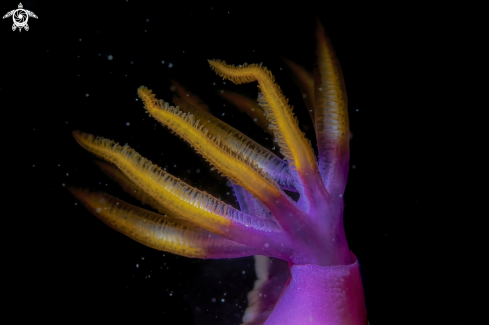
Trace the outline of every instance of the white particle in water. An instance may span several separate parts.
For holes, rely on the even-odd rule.
[[[171,64],[170,62],[168,65],[168,68],[172,68],[173,66],[172,62]]]
[[[212,298],[211,300],[213,303],[216,302],[216,298]]]
[[[126,126],[129,126],[130,124],[130,122],[126,122]]]
[[[139,268],[139,264],[136,264],[136,268]]]
[[[96,211],[98,213],[102,212],[101,211],[101,208],[97,208]]]
[[[113,58],[113,56],[112,55],[108,55],[107,59],[108,57],[108,60],[112,60]]]
[[[269,244],[267,243],[264,244],[265,247],[269,247]]]

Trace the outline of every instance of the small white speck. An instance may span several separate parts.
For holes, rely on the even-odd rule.
[[[270,246],[268,245],[270,244],[266,243],[263,245],[268,248]]]
[[[134,65],[134,61],[130,61],[131,66],[133,63]]]
[[[139,264],[136,264],[136,268],[139,268]]]
[[[35,165],[32,166],[35,167]]]
[[[224,303],[225,301],[225,299],[221,299],[221,302]]]
[[[359,110],[360,109],[356,109],[357,113]]]
[[[130,122],[126,122],[126,126],[129,126],[130,124]]]
[[[82,39],[79,39],[79,41],[82,41]]]
[[[172,62],[171,64],[170,62],[168,65],[168,68],[172,68],[173,66]]]
[[[146,22],[149,22],[149,19],[146,19]]]
[[[318,90],[321,91],[322,91],[322,87],[319,87]]]
[[[96,211],[98,213],[102,212],[101,211],[101,208],[97,208]]]
[[[226,113],[222,113],[222,116],[226,115],[224,114]]]
[[[352,169],[356,169],[356,165],[352,165]]]
[[[66,173],[66,176],[69,176],[69,173]]]
[[[108,57],[108,60],[112,60],[113,58],[113,56],[112,55],[108,55],[107,59]]]
[[[245,271],[243,269],[242,274],[245,274]]]
[[[213,303],[216,302],[216,298],[212,298],[211,300]]]
[[[89,97],[89,94],[87,92],[86,97]]]

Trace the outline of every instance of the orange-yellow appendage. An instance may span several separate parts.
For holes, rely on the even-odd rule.
[[[349,141],[350,133],[349,129],[348,106],[346,90],[340,65],[332,46],[319,20],[317,20],[316,36],[317,44],[317,62],[314,73],[315,83],[315,127],[318,146],[319,162],[319,169],[326,187],[329,192],[335,195],[343,193],[346,185],[346,180],[348,172],[349,150]]]
[[[283,58],[284,61],[290,70],[293,78],[295,82],[300,89],[302,93],[304,102],[314,125],[315,118],[314,114],[315,108],[314,82],[314,78],[313,74],[309,72],[301,66],[290,60]]]
[[[109,178],[116,182],[121,186],[124,191],[136,199],[144,205],[147,205],[158,211],[161,215],[171,215],[172,212],[159,203],[148,194],[143,191],[140,187],[135,184],[118,169],[115,165],[97,160],[95,163]]]
[[[216,234],[222,235],[227,238],[248,227],[263,231],[278,231],[279,227],[274,220],[256,220],[209,195],[190,186],[162,170],[141,156],[127,145],[122,147],[110,140],[83,133],[78,131],[73,131],[74,137],[81,146],[104,159],[113,163],[135,184],[174,214]]]
[[[232,103],[236,105],[241,111],[246,113],[253,121],[257,125],[270,135],[273,135],[273,131],[268,128],[269,124],[265,116],[264,110],[259,106],[257,101],[247,97],[231,91],[219,90],[217,93]]]
[[[173,79],[170,79],[171,84],[172,82],[171,90],[177,93],[181,100],[196,108],[204,111],[210,113],[210,111],[209,106],[202,101],[199,96],[196,95],[191,92],[185,88]]]
[[[287,163],[268,150],[257,143],[239,131],[210,114],[202,110],[191,105],[187,102],[178,97],[174,96],[173,101],[175,105],[188,115],[193,115],[195,121],[199,120],[208,131],[208,135],[212,137],[219,138],[221,145],[230,149],[236,154],[242,154],[242,158],[248,161],[252,164],[255,164],[265,172],[283,188],[290,190],[295,191],[294,177],[289,173]]]
[[[143,86],[138,89],[139,95],[144,102],[147,110],[152,116],[180,136],[190,144],[213,166],[228,177],[235,181],[255,196],[263,198],[264,201],[269,203],[268,207],[272,212],[277,204],[294,205],[290,198],[281,191],[277,183],[251,160],[244,156],[242,152],[237,153],[221,142],[220,137],[212,137],[209,132],[200,121],[195,121],[195,117],[191,114],[184,113],[177,108],[173,107],[162,101],[157,101],[151,91]]]
[[[329,40],[326,36],[322,25],[318,19],[316,32],[317,44],[317,54],[318,58],[315,74],[315,108],[315,121],[318,141],[318,145],[329,143],[333,142],[343,147],[348,146],[349,140],[349,130],[348,107],[346,90],[340,65],[332,46]]]
[[[237,84],[254,81],[258,81],[261,92],[258,99],[260,106],[264,108],[266,116],[270,123],[270,128],[274,131],[275,139],[281,147],[281,151],[288,161],[290,168],[296,169],[303,184],[308,184],[313,186],[303,187],[308,192],[304,193],[309,201],[313,201],[314,191],[318,189],[322,188],[322,180],[316,177],[318,170],[313,151],[309,142],[299,128],[297,118],[292,114],[292,109],[288,104],[288,99],[283,95],[279,86],[275,83],[274,78],[270,71],[264,67],[254,64],[235,67],[220,61],[209,61],[210,65],[221,77],[226,78]],[[307,189],[312,187],[313,191]]]
[[[114,229],[146,246],[187,257],[204,258],[219,258],[247,256],[256,253],[255,249],[234,242],[214,234],[187,221],[170,215],[164,216],[129,204],[102,192],[94,192],[84,189],[69,188],[73,195],[83,203],[95,216]]]

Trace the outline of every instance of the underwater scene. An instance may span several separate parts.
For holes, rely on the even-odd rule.
[[[411,37],[401,17],[382,16],[374,6],[332,2],[310,5],[181,3],[125,0],[73,4],[33,1],[6,4],[1,33],[3,42],[10,45],[2,55],[17,72],[5,72],[0,94],[14,105],[6,118],[24,121],[15,133],[24,145],[5,144],[12,155],[22,157],[23,176],[17,186],[29,186],[30,197],[16,190],[17,207],[31,212],[7,221],[7,227],[21,231],[22,239],[13,233],[4,237],[16,247],[6,254],[12,281],[12,310],[18,319],[50,320],[54,323],[101,322],[232,325],[237,324],[396,324],[419,319],[408,312],[411,291],[426,290],[417,307],[428,308],[430,297],[444,295],[442,279],[428,288],[415,280],[416,264],[427,260],[405,245],[418,229],[411,221],[418,208],[416,156],[405,154],[411,147],[408,133],[416,112],[404,100],[407,81],[400,77],[413,71],[406,58],[412,54],[401,39]],[[21,305],[32,305],[32,312],[23,314]]]

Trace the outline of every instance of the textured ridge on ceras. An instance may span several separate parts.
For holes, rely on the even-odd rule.
[[[243,152],[236,152],[221,142],[219,137],[216,137],[209,134],[208,129],[205,128],[204,124],[200,124],[199,120],[195,121],[193,114],[188,114],[182,111],[177,107],[171,106],[169,103],[162,100],[156,100],[154,94],[148,89],[144,87],[142,90],[152,95],[151,97],[160,109],[164,110],[171,113],[176,117],[180,119],[187,124],[197,130],[211,143],[219,148],[220,150],[250,167],[272,185],[276,188],[280,190],[280,187],[267,171],[262,168],[256,163],[251,155],[244,155]],[[250,146],[243,142],[243,148],[250,152],[254,152],[253,148],[249,147]],[[164,125],[171,129],[173,129],[170,124]],[[267,156],[268,161],[271,161],[272,157]],[[208,162],[212,164],[208,159],[204,157]],[[150,114],[150,113],[146,107],[146,111]],[[213,168],[218,169],[214,165]]]
[[[185,202],[205,211],[217,214],[222,217],[239,223],[248,227],[250,226],[258,230],[270,232],[281,231],[280,225],[273,219],[265,219],[248,215],[224,203],[206,192],[194,188],[168,173],[152,163],[127,145],[123,147],[111,140],[101,137],[76,131],[76,136],[80,138],[80,144],[87,149],[105,159],[108,159],[103,155],[97,153],[98,150],[109,150],[112,156],[118,155],[124,157],[124,159],[133,163],[137,169],[148,177],[152,179],[168,192]],[[95,146],[95,150],[90,150],[89,145]],[[109,161],[116,163],[115,159],[109,160]]]

